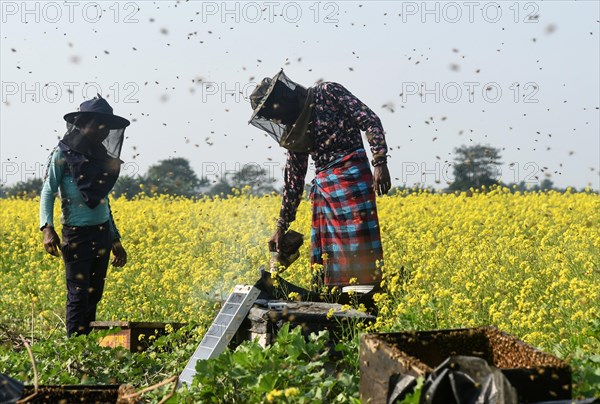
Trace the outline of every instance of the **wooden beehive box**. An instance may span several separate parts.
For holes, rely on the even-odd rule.
[[[38,393],[26,402],[31,403],[109,403],[113,404],[117,402],[119,394],[119,385],[45,385],[39,387]],[[25,386],[23,391],[22,400],[34,394],[34,386]]]
[[[114,334],[103,337],[100,341],[100,346],[111,347],[123,347],[127,349],[131,352],[139,352],[148,348],[152,341],[148,337],[153,336],[158,337],[166,333],[165,328],[168,323],[175,329],[182,328],[183,324],[177,323],[145,322],[113,321],[95,321],[90,324],[94,330],[105,330],[118,327],[122,330]]]
[[[290,329],[301,325],[304,335],[328,329],[333,340],[340,339],[344,327],[355,326],[357,322],[368,323],[374,322],[376,317],[353,309],[347,310],[342,310],[342,305],[338,304],[315,302],[298,302],[258,299],[250,310],[248,315],[238,330],[233,342],[237,344],[245,340],[252,340],[256,338],[264,346],[271,344],[275,338],[278,330],[285,322],[290,323]],[[334,315],[328,315],[331,311]]]
[[[421,376],[425,377],[430,373],[449,356],[457,355],[476,356],[484,359],[491,365],[500,369],[517,391],[521,403],[565,399],[571,399],[571,369],[565,362],[552,355],[543,352],[494,327],[479,327],[477,328],[432,331],[367,334],[361,338],[360,349],[360,392],[363,402],[376,403],[387,403],[391,379],[399,375]]]

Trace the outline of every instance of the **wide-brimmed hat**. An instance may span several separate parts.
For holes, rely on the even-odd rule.
[[[79,116],[94,115],[102,117],[102,119],[109,127],[109,129],[119,129],[124,128],[130,125],[130,121],[113,113],[113,108],[109,105],[107,101],[98,94],[97,96],[92,99],[85,101],[81,103],[78,111],[69,113],[64,116],[65,121],[74,124],[77,117]]]

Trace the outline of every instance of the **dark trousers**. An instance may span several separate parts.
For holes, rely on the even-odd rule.
[[[111,246],[108,222],[100,225],[80,227],[64,226],[62,232],[63,239],[61,245],[61,250],[66,269],[67,302],[66,307],[66,319],[67,335],[71,336],[75,334],[90,334],[90,323],[96,319],[96,308],[102,297],[109,260]]]

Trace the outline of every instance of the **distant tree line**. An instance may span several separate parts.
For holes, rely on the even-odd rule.
[[[214,180],[198,177],[191,167],[189,161],[184,158],[169,158],[149,167],[147,174],[134,176],[120,176],[112,192],[115,197],[123,197],[130,199],[138,195],[170,195],[188,197],[231,195],[234,189],[245,189],[249,194],[262,195],[282,191],[274,187],[275,179],[269,178],[267,170],[257,165],[246,165],[237,172],[226,173]],[[506,184],[499,180],[497,170],[502,164],[499,149],[482,145],[460,146],[455,149],[456,158],[453,164],[454,181],[441,190],[420,185],[393,187],[390,193],[412,193],[427,190],[433,193],[471,192],[471,188],[486,191],[495,185],[507,187],[513,192],[529,192],[553,190],[564,193],[567,189],[558,189],[548,177],[534,183],[520,182]],[[22,196],[32,198],[39,195],[44,181],[39,178],[33,178],[7,187],[0,184],[0,197]],[[310,192],[310,186],[306,184],[305,189],[307,197]],[[583,192],[585,187],[578,191],[575,187],[569,187],[574,192]]]
[[[539,181],[539,176],[533,176],[537,181],[533,183],[529,183],[523,180],[517,183],[505,183],[499,180],[498,170],[502,164],[499,149],[487,146],[477,144],[472,146],[462,146],[454,150],[456,157],[453,167],[454,181],[446,188],[441,191],[445,192],[468,191],[472,188],[477,189],[484,187],[487,191],[493,186],[500,186],[509,188],[513,192],[530,192],[554,190],[560,192],[565,192],[570,188],[574,193],[579,191],[574,187],[561,188],[555,187],[553,182],[549,178],[545,178]],[[586,187],[583,187],[580,191],[585,191]],[[543,169],[541,171],[546,175]]]
[[[231,195],[234,189],[241,189],[246,188],[249,194],[260,195],[278,191],[273,185],[273,180],[269,178],[267,170],[256,165],[246,165],[237,172],[227,173],[212,181],[205,177],[199,178],[191,167],[189,161],[184,158],[170,158],[150,167],[145,175],[136,177],[126,176],[120,177],[113,189],[114,197],[124,196],[129,199],[139,194],[148,195],[160,195],[164,194],[177,196],[192,197],[224,195]]]
[[[130,199],[138,195],[170,195],[188,197],[194,197],[224,195],[231,195],[234,189],[242,189],[246,188],[246,192],[256,195],[261,195],[278,191],[273,185],[273,179],[268,177],[267,170],[256,165],[246,165],[237,172],[227,173],[212,181],[206,178],[199,178],[191,167],[189,161],[184,158],[169,158],[149,167],[147,174],[134,176],[123,175],[119,177],[112,191],[113,197],[123,197]],[[33,178],[7,187],[0,185],[0,197],[6,197],[17,196],[31,198],[39,196],[43,185],[43,179]]]

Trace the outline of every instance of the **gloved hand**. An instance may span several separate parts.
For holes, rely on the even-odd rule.
[[[47,252],[48,253],[54,256],[59,256],[60,243],[60,239],[53,226],[46,225],[43,229],[44,238],[43,241],[44,247]]]
[[[283,237],[285,233],[281,228],[277,227],[277,228],[273,235],[269,241],[268,244],[270,253],[271,252],[280,252],[281,246],[282,248],[282,243]]]

